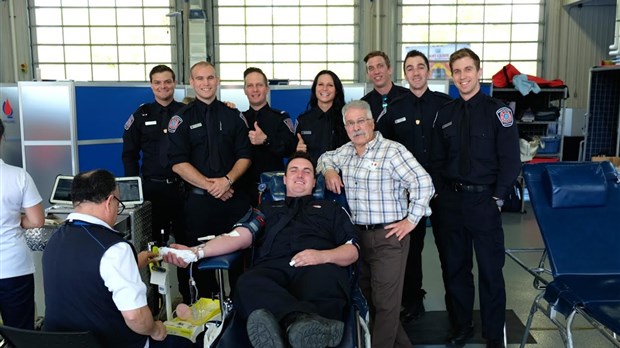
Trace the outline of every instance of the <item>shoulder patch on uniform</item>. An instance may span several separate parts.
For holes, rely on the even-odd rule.
[[[285,118],[283,121],[284,123],[288,128],[291,132],[291,133],[295,133],[295,126],[293,124],[292,120],[289,118]]]
[[[178,126],[180,126],[183,121],[183,120],[180,116],[176,115],[170,119],[168,126],[168,133],[175,133],[176,129],[177,131]]]
[[[129,129],[133,123],[134,122],[134,118],[132,113],[124,125],[124,129],[126,130],[130,130]]]
[[[247,120],[241,111],[239,114],[239,116],[244,123],[245,123],[246,127],[246,128],[250,128],[249,127]]]
[[[509,127],[513,125],[514,121],[512,111],[510,108],[506,107],[502,107],[496,111],[496,114],[499,120],[503,127]]]

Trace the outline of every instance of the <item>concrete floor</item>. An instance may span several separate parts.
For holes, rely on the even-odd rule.
[[[534,297],[540,292],[532,286],[533,277],[507,256],[504,270],[507,298],[507,309],[512,309],[525,325]],[[506,249],[517,248],[541,248],[543,244],[533,212],[528,202],[526,202],[526,213],[503,213],[503,224],[505,236],[505,245]],[[428,292],[425,301],[426,311],[445,310],[443,295],[443,285],[441,277],[439,258],[435,247],[432,233],[429,228],[426,235],[425,246],[423,253],[424,281],[424,289]],[[536,339],[537,344],[527,344],[526,347],[539,348],[555,348],[565,346],[555,326],[539,311],[534,317],[530,334]],[[611,343],[607,340],[585,320],[578,316],[573,327],[575,348],[587,348],[614,347]],[[522,254],[521,259],[531,266],[536,266],[540,257],[540,253]],[[484,345],[476,344],[469,344],[464,347],[471,348],[484,347]],[[415,347],[444,347],[444,345],[419,345]],[[519,344],[508,344],[510,348],[519,347]],[[475,308],[479,308],[478,298],[476,299]]]

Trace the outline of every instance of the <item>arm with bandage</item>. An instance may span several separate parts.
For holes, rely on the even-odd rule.
[[[230,232],[218,236],[210,237],[206,243],[191,248],[180,244],[173,244],[169,247],[181,250],[191,250],[199,259],[227,254],[232,252],[250,247],[255,239],[257,234],[262,231],[265,225],[265,217],[258,209],[250,208],[246,214],[235,224]],[[164,261],[175,265],[179,267],[187,267],[188,263],[178,256],[172,253],[169,253],[163,256]]]

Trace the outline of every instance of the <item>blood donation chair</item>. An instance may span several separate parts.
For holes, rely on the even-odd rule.
[[[370,338],[367,327],[368,317],[368,306],[357,283],[357,264],[353,264],[351,268],[352,303],[345,318],[345,328],[342,340],[337,347],[343,348],[370,347]],[[226,348],[237,348],[252,347],[247,335],[246,326],[246,321],[238,316],[234,310],[234,304],[227,300],[221,302],[222,317],[224,326],[221,335],[211,347]],[[221,256],[204,259],[198,262],[198,270],[215,270],[220,286],[220,293],[225,294],[223,273],[238,262],[242,262],[244,251],[238,251],[233,253]],[[259,187],[260,201],[275,201],[284,200],[286,191],[283,181],[284,172],[266,172],[261,175],[261,183]],[[333,200],[348,208],[344,194],[336,195],[326,190],[324,186],[324,178],[319,174],[313,194],[317,199],[323,198]],[[221,298],[226,298],[222,294]]]
[[[562,162],[531,164],[525,165],[523,170],[533,208],[544,243],[543,258],[538,267],[528,268],[509,249],[506,253],[535,277],[535,284],[541,291],[532,304],[521,346],[525,345],[534,314],[540,311],[555,324],[561,335],[566,347],[573,348],[573,335],[572,326],[577,315],[584,318],[616,347],[620,347],[620,341],[617,336],[620,332],[620,229],[617,224],[620,213],[620,179],[610,162]]]

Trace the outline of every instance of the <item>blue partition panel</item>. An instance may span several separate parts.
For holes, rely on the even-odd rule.
[[[121,157],[122,147],[122,143],[115,143],[111,144],[78,145],[79,171],[84,171],[101,168],[109,170],[116,176],[124,176],[124,171]]]
[[[449,93],[448,93],[451,97],[455,99],[459,97],[459,92],[455,85],[454,85],[452,81],[451,82],[449,88]],[[481,90],[484,94],[489,95],[490,95],[491,91],[491,83],[481,83]]]
[[[310,86],[306,88],[300,89],[271,89],[271,106],[276,109],[286,111],[290,114],[291,118],[294,123],[299,115],[307,109],[307,105],[310,98]]]
[[[130,86],[116,86],[112,87],[94,86],[76,86],[76,102],[77,124],[78,141],[83,140],[122,138],[123,132],[123,127],[128,118],[137,108],[140,104],[153,101],[153,95],[150,87]]]

